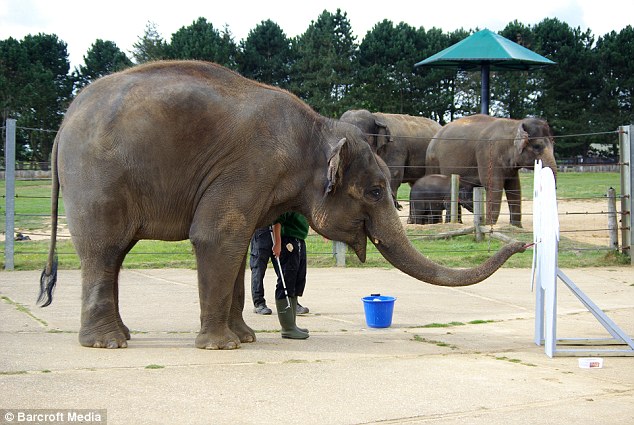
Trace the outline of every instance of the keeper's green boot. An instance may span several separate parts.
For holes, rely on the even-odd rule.
[[[283,338],[296,339],[305,339],[309,337],[308,332],[303,332],[296,327],[294,309],[292,304],[289,306],[286,299],[280,299],[282,300],[275,299],[278,318],[281,326],[281,334]]]
[[[292,309],[295,316],[295,323],[296,321],[297,313],[298,297],[289,297],[291,304]],[[308,329],[299,327],[296,324],[297,329],[298,329],[303,332],[308,333],[309,333],[309,330]]]

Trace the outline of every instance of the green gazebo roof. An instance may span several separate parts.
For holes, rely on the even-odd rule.
[[[509,69],[516,70],[527,70],[532,68],[555,64],[556,63],[487,29],[484,29],[426,59],[415,64],[415,66],[451,67],[469,70],[479,68],[484,64],[489,64],[491,70]]]

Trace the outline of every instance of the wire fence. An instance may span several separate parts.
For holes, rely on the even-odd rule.
[[[568,241],[560,246],[560,250],[573,252],[590,251],[609,251],[629,249],[629,246],[613,245],[611,233],[616,232],[609,222],[610,214],[615,214],[609,208],[607,193],[612,186],[620,194],[621,177],[618,171],[622,163],[615,161],[610,164],[600,163],[567,164],[559,165],[558,187],[558,202],[561,238]],[[47,255],[46,244],[28,244],[29,241],[48,241],[50,237],[50,163],[16,163],[17,184],[15,194],[15,241],[19,243],[15,250],[15,256]],[[499,219],[489,229],[489,234],[500,234],[512,239],[530,240],[532,236],[532,173],[524,169],[520,174],[522,227],[508,225],[511,217],[506,196],[503,191]],[[409,186],[403,183],[398,191],[397,200],[403,208],[398,214],[412,241],[427,241],[455,233],[457,229],[469,228],[473,224],[474,214],[462,208],[461,224],[448,224],[444,217],[438,225],[424,225],[408,224],[410,211]],[[309,257],[322,257],[326,263],[331,262],[341,254],[335,246],[312,231],[307,241]],[[147,250],[143,248],[134,250],[128,255],[141,256],[181,256],[193,259],[193,251],[188,244],[168,244],[167,248]],[[491,252],[491,246],[485,243],[478,248],[462,248],[460,244],[439,246],[434,245],[425,249],[425,254]],[[58,240],[62,241],[70,239],[64,214],[60,214]],[[576,134],[557,137],[588,137],[602,135],[617,136],[617,130],[608,132]],[[618,227],[617,232],[623,231],[625,212],[618,207],[616,212]],[[74,250],[70,247],[57,253],[62,256],[75,256]],[[576,170],[581,172],[568,178],[563,173]],[[368,256],[380,256],[377,250],[368,250]],[[466,180],[462,183],[478,186],[480,182]],[[51,131],[32,128],[20,128],[29,131]],[[405,165],[400,168],[425,168]],[[2,195],[2,206],[6,198],[4,189]],[[618,206],[622,197],[617,194],[616,199]],[[493,191],[489,190],[488,197],[493,196]],[[589,172],[593,172],[591,178],[586,177]],[[1,227],[4,234],[4,219]],[[574,187],[565,188],[566,184]]]

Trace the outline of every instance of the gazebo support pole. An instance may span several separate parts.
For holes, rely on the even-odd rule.
[[[489,92],[490,64],[488,63],[483,63],[481,69],[481,113],[488,115],[489,113],[489,103],[490,97]]]

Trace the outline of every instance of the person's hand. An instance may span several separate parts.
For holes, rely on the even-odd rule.
[[[276,241],[272,248],[273,254],[276,258],[279,258],[281,253],[281,243],[280,241]]]
[[[281,224],[279,223],[275,223],[272,230],[274,235],[273,254],[276,258],[279,258],[281,253]]]

